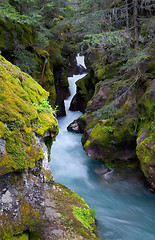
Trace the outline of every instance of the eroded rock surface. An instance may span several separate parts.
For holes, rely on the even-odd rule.
[[[26,232],[30,239],[47,239],[51,240],[62,239],[97,239],[97,237],[86,228],[79,222],[73,214],[73,210],[75,206],[85,208],[89,208],[86,204],[83,199],[73,192],[62,185],[57,184],[52,181],[52,179],[48,182],[44,182],[39,178],[31,174],[25,175],[21,174],[13,173],[0,177],[1,184],[0,189],[0,227],[1,239],[14,239],[13,235],[17,235],[17,236],[23,232]],[[95,230],[95,224],[94,226],[94,232]]]

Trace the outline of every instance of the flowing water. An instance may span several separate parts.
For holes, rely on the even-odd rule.
[[[98,175],[95,173],[95,169],[105,167],[101,161],[90,159],[83,150],[81,143],[81,134],[72,133],[67,131],[67,126],[74,120],[78,118],[81,114],[80,112],[72,112],[68,110],[69,108],[70,102],[76,91],[75,82],[85,75],[76,75],[69,78],[70,90],[71,94],[70,98],[65,101],[67,116],[63,117],[59,119],[59,134],[56,139],[56,142],[53,143],[51,157],[51,168],[56,182],[62,183],[83,197],[90,207],[93,206],[96,211],[96,217],[98,225],[98,232],[100,239],[109,240],[155,240],[155,196],[149,192],[145,186],[140,173],[135,172],[132,170],[116,171],[116,170],[104,175]]]

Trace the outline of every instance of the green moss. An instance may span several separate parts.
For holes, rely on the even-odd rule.
[[[114,78],[115,75],[119,69],[118,65],[117,67],[117,62],[114,62],[110,65],[106,65],[105,75],[105,79],[110,79]]]
[[[94,63],[93,66],[96,76],[100,81],[103,81],[105,77],[105,74],[106,70],[105,65],[101,64],[97,62],[98,63]]]
[[[112,136],[111,135],[114,130],[114,127],[110,126],[106,126],[108,122],[109,121],[100,121],[99,123],[95,125],[95,126],[92,130],[90,134],[90,137],[85,144],[85,146],[84,146],[86,150],[88,149],[89,145],[92,142],[96,144],[94,145],[98,145],[101,146],[105,148],[109,147],[110,142],[112,138]]]
[[[33,36],[31,28],[28,25],[20,23],[16,23],[8,19],[7,20],[7,21],[0,19],[0,40],[1,38],[0,45],[0,50],[13,50],[17,47],[16,46],[15,36],[17,40],[18,38],[18,45],[23,45],[24,48],[28,47],[30,43],[31,44],[34,43],[35,40]]]
[[[137,155],[139,159],[141,167],[142,172],[143,170],[144,175],[152,188],[154,189],[155,188],[154,181],[152,177],[153,172],[152,171],[153,168],[155,168],[155,141],[152,141],[152,137],[150,135],[149,137],[145,139],[138,145],[136,149]],[[155,136],[155,132],[153,137],[154,138]]]
[[[91,70],[85,77],[81,79],[76,82],[78,94],[80,94],[84,102],[87,103],[93,95],[93,91],[95,90],[95,85],[99,80],[95,77],[93,75],[93,70]]]
[[[36,107],[32,103],[39,104],[43,99],[47,99],[49,94],[27,74],[20,71],[20,69],[14,66],[3,58],[4,57],[0,56],[0,121],[0,136],[4,138],[6,142],[6,152],[0,162],[0,174],[2,174],[16,170],[25,170],[28,168],[33,168],[37,160],[43,159],[43,155],[42,150],[36,143],[36,141],[33,135],[33,130],[38,136],[43,136],[45,132],[49,130],[55,136],[58,132],[58,125],[57,121],[53,115],[51,111],[45,112],[38,112]],[[8,124],[5,128],[3,123]]]
[[[29,233],[30,239],[31,240],[41,240],[40,235],[39,233],[31,232]]]
[[[46,51],[42,49],[36,48],[35,50],[38,56],[41,57],[45,58],[49,58],[49,53]]]
[[[64,60],[61,54],[62,46],[54,41],[55,40],[50,40],[49,43],[49,53],[51,57],[52,55],[51,62],[53,66],[64,66]]]
[[[57,120],[54,118],[52,113],[48,112],[48,113],[41,112],[39,113],[38,114],[38,118],[33,124],[33,129],[37,134],[38,135],[43,136],[43,135],[50,127],[51,131],[58,133],[58,127]]]
[[[16,236],[15,237],[10,240],[29,240],[29,238],[28,234],[24,234]]]
[[[5,127],[3,123],[0,121],[0,138],[3,136]]]
[[[137,140],[138,145],[137,146],[137,155],[142,164],[144,163],[147,164],[155,165],[155,131],[152,131],[151,128],[144,128],[140,130],[138,134],[139,138]],[[143,136],[145,137],[142,137]]]

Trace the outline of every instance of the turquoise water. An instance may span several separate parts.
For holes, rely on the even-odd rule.
[[[83,150],[81,143],[81,134],[72,133],[67,131],[67,127],[73,120],[78,118],[82,114],[79,112],[72,112],[67,110],[67,115],[64,117],[59,119],[59,127],[60,131],[52,147],[51,160],[51,168],[54,175],[55,181],[65,185],[76,192],[85,199],[89,206],[95,207],[99,235],[100,239],[109,240],[155,240],[155,195],[150,193],[145,186],[141,174],[133,171],[134,170],[128,170],[120,171],[112,170],[110,174],[102,175],[97,175],[94,170],[105,166],[101,161],[90,159]],[[65,103],[67,109],[69,108],[70,101],[75,93],[75,81],[85,75],[80,75],[69,78],[70,86],[71,96]]]

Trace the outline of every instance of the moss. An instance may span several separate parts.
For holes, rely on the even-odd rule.
[[[115,74],[118,72],[119,68],[117,65],[117,62],[114,61],[114,63],[113,61],[111,65],[106,65],[105,75],[105,79],[110,79],[114,78]]]
[[[38,56],[43,58],[46,59],[44,58],[49,58],[49,53],[46,51],[42,49],[36,48],[35,50]]]
[[[147,83],[147,87],[145,93],[140,100],[138,104],[138,108],[139,126],[136,152],[140,162],[141,168],[147,180],[152,187],[155,188],[151,175],[153,174],[150,169],[155,166],[155,127],[154,129],[155,123],[155,109],[154,88],[154,81],[151,81]]]
[[[153,86],[153,82],[151,82],[148,87],[147,90],[143,96],[140,100],[138,104],[139,119],[140,118],[144,116],[146,117],[144,118],[150,121],[154,119],[155,117],[155,98],[153,96],[153,91],[152,91],[154,87]]]
[[[97,78],[101,81],[103,81],[105,77],[105,74],[106,70],[105,65],[102,64],[98,62],[93,64],[93,68],[95,72]]]
[[[29,234],[30,240],[41,240],[40,235],[39,233],[31,232]]]
[[[95,85],[99,80],[92,75],[92,69],[91,72],[87,74],[84,78],[81,79],[76,82],[77,88],[77,93],[82,96],[81,97],[85,103],[87,103],[93,95],[93,93],[95,89]]]
[[[137,155],[142,165],[143,164],[147,164],[154,165],[155,167],[155,131],[151,131],[151,129],[143,128],[139,132],[138,136],[140,137],[137,140],[138,145],[137,146]]]
[[[22,216],[22,223],[25,227],[26,225],[30,227],[28,228],[31,230],[33,230],[34,223],[38,222],[39,224],[40,218],[40,213],[34,209],[33,208],[30,204],[28,204],[25,200],[21,198],[20,202],[20,206],[19,210]]]
[[[90,134],[90,137],[85,144],[85,146],[84,146],[86,150],[87,150],[91,142],[94,142],[95,144],[103,147],[106,148],[108,147],[112,138],[111,135],[114,130],[114,127],[110,126],[107,126],[109,121],[108,120],[106,121],[101,121],[95,125],[95,126],[92,130]]]
[[[50,56],[52,56],[51,60],[52,64],[52,65],[57,66],[57,65],[60,66],[64,66],[64,60],[61,54],[62,46],[54,41],[54,40],[51,39],[49,42],[49,52]]]
[[[23,235],[18,235],[12,238],[11,240],[29,240],[29,238],[28,234],[21,234]]]
[[[3,123],[0,121],[0,138],[4,135],[4,131],[5,127]]]
[[[30,229],[28,230],[34,232],[34,225],[39,224],[41,221],[41,213],[36,210],[21,197],[20,201],[19,199],[19,203],[20,219],[19,217],[12,222],[11,220],[10,222],[11,217],[10,214],[5,214],[5,213],[1,215],[1,219],[3,223],[3,226],[2,226],[0,239],[3,240],[11,240],[15,239],[26,240],[28,236],[27,234],[23,234],[23,231],[26,229]]]
[[[68,188],[61,184],[55,184],[55,191],[50,191],[49,193],[51,197],[51,198],[55,200],[57,204],[57,212],[62,214],[61,215],[61,228],[66,230],[65,231],[70,239],[79,239],[83,240],[88,239],[98,239],[95,234],[96,230],[95,223],[94,219],[91,217],[90,210],[88,206],[82,198],[74,192],[68,189]],[[82,213],[83,211],[88,213],[89,217],[87,215],[87,221],[89,224],[87,225],[85,221],[83,221],[77,217],[76,210],[77,209],[81,209]],[[56,190],[57,194],[54,194]]]
[[[143,130],[139,136],[141,139],[141,140],[138,144],[136,150],[137,155],[139,159],[141,167],[142,172],[143,170],[144,175],[152,188],[155,189],[154,181],[152,176],[154,176],[154,173],[152,169],[155,168],[155,132],[150,132],[148,136],[148,137],[145,138],[145,133],[146,129],[143,129]],[[144,139],[143,137],[144,135]]]
[[[28,25],[20,23],[16,23],[8,19],[7,20],[7,21],[0,19],[0,40],[1,38],[0,45],[0,49],[3,50],[13,50],[16,48],[16,44],[15,37],[15,35],[17,40],[18,38],[18,45],[23,45],[25,49],[28,45],[33,44],[35,40],[33,36],[31,28]]]
[[[49,101],[52,107],[55,107],[56,98],[56,94],[55,83],[53,72],[51,70],[51,66],[49,62],[46,65],[44,77],[42,86],[43,86],[44,89],[48,90],[49,94]]]
[[[43,136],[43,135],[50,127],[51,131],[53,131],[58,133],[58,127],[57,120],[54,118],[52,113],[51,112],[45,113],[47,112],[40,112],[38,115],[38,119],[34,122],[33,126],[33,130],[37,133],[37,135]]]
[[[53,115],[51,111],[45,112],[42,111],[38,113],[36,107],[32,104],[34,103],[39,105],[40,101],[44,99],[47,99],[49,94],[27,74],[20,71],[20,69],[14,66],[3,58],[4,57],[0,56],[0,119],[0,131],[1,137],[5,138],[6,144],[6,152],[0,162],[0,175],[11,171],[18,170],[25,170],[28,168],[33,168],[37,160],[43,159],[42,149],[36,144],[36,140],[34,139],[33,132],[42,137],[48,130],[55,135],[58,133],[58,125],[57,121]],[[5,128],[3,123],[8,124]]]

